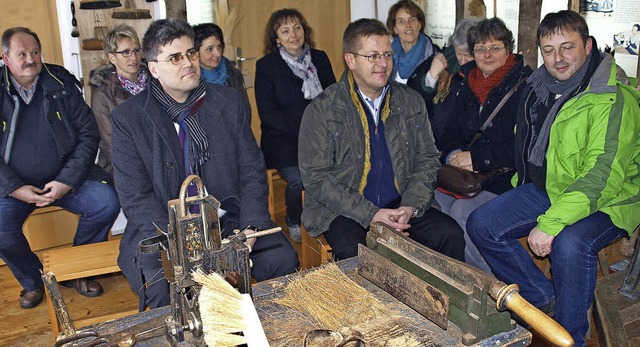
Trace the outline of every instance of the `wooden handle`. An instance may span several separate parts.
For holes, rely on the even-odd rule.
[[[498,310],[508,309],[518,315],[524,321],[528,324],[541,335],[555,346],[574,346],[574,341],[570,334],[557,322],[524,299],[519,293],[519,287],[514,284],[502,287],[496,299]]]

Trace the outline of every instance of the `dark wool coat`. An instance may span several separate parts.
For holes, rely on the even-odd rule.
[[[128,222],[121,243],[118,263],[130,284],[136,291],[143,286],[138,245],[141,240],[156,235],[155,224],[166,229],[168,223],[167,202],[178,197],[181,185],[186,178],[181,147],[175,125],[147,89],[118,106],[113,112],[113,161],[116,190]],[[250,225],[264,228],[273,226],[267,207],[267,193],[266,174],[262,155],[244,115],[245,109],[237,93],[228,87],[206,83],[205,102],[198,114],[201,126],[208,138],[210,158],[203,165],[201,178],[209,194],[221,201],[239,201],[239,211],[231,227],[241,228]]]
[[[267,168],[297,166],[298,142],[298,134],[302,117],[305,109],[311,101],[304,98],[302,90],[303,80],[295,75],[280,55],[279,50],[268,54],[256,62],[255,90],[257,106],[261,123],[261,147],[265,157]],[[332,67],[328,57],[324,51],[311,49],[311,59],[317,70],[318,76],[323,89],[336,82]]]
[[[468,77],[471,71],[477,66],[474,60],[462,66],[461,73],[453,77],[450,95],[447,97],[456,99],[454,111],[448,117],[444,132],[441,138],[437,138],[437,145],[445,157],[452,151],[458,149],[465,151],[477,132],[495,108],[514,85],[524,80],[533,72],[529,66],[524,66],[522,55],[516,55],[516,64],[500,84],[491,91],[483,106],[470,88],[468,82]],[[523,81],[518,88],[494,118],[490,125],[470,149],[474,170],[483,172],[496,168],[504,167],[515,168],[515,139],[514,130],[519,103],[525,83]],[[488,185],[487,190],[496,194],[500,194],[512,188],[510,180],[514,173],[513,170],[498,177],[493,183]]]

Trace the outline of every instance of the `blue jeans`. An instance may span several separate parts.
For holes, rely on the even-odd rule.
[[[554,319],[564,327],[574,338],[576,346],[585,346],[584,337],[588,329],[587,311],[592,304],[597,276],[597,252],[626,233],[615,226],[608,215],[598,211],[566,227],[554,238],[550,257],[553,281],[549,280],[534,263],[530,255],[517,239],[527,236],[536,225],[538,216],[544,214],[551,205],[547,193],[536,188],[534,184],[525,184],[499,196],[474,211],[466,224],[469,235],[488,263],[496,277],[507,284],[515,283],[519,285],[521,295],[535,306],[540,307],[556,300]]]
[[[492,274],[491,269],[477,248],[468,236],[466,225],[469,215],[476,209],[497,196],[496,194],[486,191],[481,191],[476,197],[469,199],[457,199],[452,196],[443,193],[438,190],[434,190],[434,197],[441,207],[442,212],[452,217],[460,226],[464,230],[465,247],[464,254],[466,263],[486,272]]]
[[[29,204],[10,197],[0,198],[0,256],[5,262],[24,290],[33,290],[44,287],[39,272],[42,267],[40,260],[32,251],[22,231],[22,227],[26,219],[37,207],[33,204]],[[107,240],[109,231],[119,212],[120,207],[115,190],[110,185],[95,181],[86,180],[78,190],[70,192],[58,200],[54,201],[51,205],[61,207],[66,210],[81,215],[73,242],[74,245],[90,244]]]
[[[286,217],[286,223],[290,226],[301,226],[301,217],[303,205],[302,196],[303,187],[299,170],[297,166],[290,166],[288,167],[276,167],[277,171],[281,174],[283,178],[287,183],[285,191]]]

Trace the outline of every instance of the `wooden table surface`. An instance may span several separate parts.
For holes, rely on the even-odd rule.
[[[438,327],[396,299],[356,273],[357,267],[357,258],[352,258],[337,263],[348,276],[373,294],[390,310],[394,325],[386,329],[389,333],[368,342],[367,346],[382,346],[382,342],[389,346],[464,346],[461,342],[461,332],[452,322],[446,331]],[[284,294],[284,287],[296,275],[292,275],[258,283],[253,286],[253,294],[254,302],[271,347],[284,346],[302,346],[305,333],[316,328],[311,321],[296,311],[275,303],[273,299],[280,297]],[[103,334],[108,334],[161,315],[166,316],[170,314],[169,307],[163,307],[120,319],[95,325],[89,328]],[[518,325],[515,329],[495,335],[479,342],[476,346],[528,346],[531,342],[531,333]],[[152,339],[138,342],[137,346],[171,346],[163,336]]]

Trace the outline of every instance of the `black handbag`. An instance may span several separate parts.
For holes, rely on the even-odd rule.
[[[437,181],[437,189],[444,193],[459,198],[472,198],[479,194],[487,184],[491,183],[496,177],[505,173],[511,170],[511,168],[505,167],[498,168],[485,172],[476,172],[449,165],[443,165],[438,174]],[[467,152],[489,126],[499,111],[513,94],[522,81],[522,79],[510,89],[477,132],[467,148]]]

